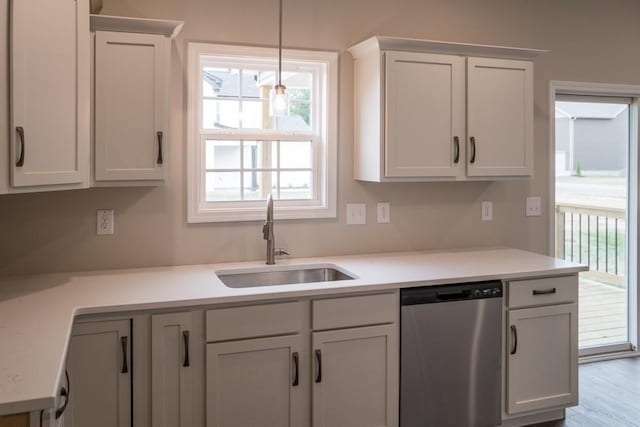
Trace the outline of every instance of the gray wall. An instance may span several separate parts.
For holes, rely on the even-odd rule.
[[[629,135],[629,116],[627,112],[623,112],[614,119],[597,119],[577,118],[574,123],[574,162],[579,162],[582,171],[619,171],[626,170],[627,164],[627,147]],[[570,118],[560,118],[555,120],[555,136],[556,150],[567,152],[565,168],[570,169],[569,148],[569,138]]]
[[[569,152],[569,141],[570,123],[571,119],[562,117],[555,120],[555,144],[556,150],[562,151]],[[568,155],[567,157],[567,165],[568,163]]]
[[[640,84],[640,4],[635,0],[446,0],[288,0],[284,2],[284,45],[291,47],[340,50],[338,219],[280,222],[276,227],[277,242],[296,256],[464,247],[483,245],[506,245],[543,253],[548,249],[550,220],[546,216],[525,218],[525,196],[541,195],[546,206],[549,199],[550,154],[548,96],[549,79]],[[345,48],[374,34],[463,42],[538,48],[551,50],[535,62],[535,179],[513,181],[454,183],[369,184],[353,181],[353,62]],[[182,264],[259,259],[265,254],[260,222],[192,225],[186,223],[185,136],[185,44],[189,40],[275,45],[277,38],[277,1],[252,0],[106,0],[103,13],[185,20],[184,32],[174,43],[173,54],[170,179],[166,186],[148,189],[134,188],[95,189],[40,194],[0,196],[0,274]],[[95,236],[95,210],[103,208],[115,208],[115,236]],[[345,225],[345,203],[362,201],[368,205],[367,226]],[[391,223],[380,225],[374,223],[376,201],[391,202]],[[481,201],[494,201],[494,221],[481,222]]]
[[[623,113],[614,119],[577,119],[575,125],[575,161],[580,163],[581,169],[599,171],[606,170],[610,171],[626,169],[629,122],[629,114]]]

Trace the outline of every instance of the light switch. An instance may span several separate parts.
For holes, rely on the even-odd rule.
[[[482,212],[481,216],[483,221],[492,221],[493,217],[493,205],[491,201],[483,201],[482,204]]]
[[[366,204],[347,204],[347,224],[359,225],[366,224]]]
[[[541,197],[537,196],[533,197],[527,197],[526,202],[526,216],[541,216]]]
[[[388,202],[381,202],[377,203],[377,222],[380,223],[389,223],[390,221],[390,203]]]

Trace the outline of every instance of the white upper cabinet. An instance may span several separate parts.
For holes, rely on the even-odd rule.
[[[355,64],[355,179],[375,182],[492,179],[510,177],[531,176],[533,168],[533,59],[544,51],[384,37],[374,37],[350,48]]]
[[[169,54],[170,42],[164,35],[97,31],[95,41],[95,181],[121,181],[164,180],[168,146],[168,122],[167,79],[169,72]]]
[[[10,15],[10,89],[10,165],[11,187],[27,191],[55,189],[83,188],[89,185],[89,118],[90,114],[89,97],[89,2],[72,0],[31,0],[11,2]]]
[[[467,172],[469,176],[524,176],[531,175],[533,171],[533,64],[528,61],[519,61],[482,58],[467,58],[467,80],[468,84],[467,101],[468,107],[467,114],[469,150],[469,160]]]
[[[461,148],[465,133],[465,82],[464,59],[458,56],[429,54],[410,52],[386,52],[386,69],[386,93],[385,173],[386,177],[418,177],[431,176],[454,177],[464,173],[464,160]]]

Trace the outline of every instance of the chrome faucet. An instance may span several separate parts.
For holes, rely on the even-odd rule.
[[[275,265],[275,256],[280,255],[289,255],[289,253],[283,249],[276,249],[275,246],[274,230],[273,209],[273,199],[270,193],[267,199],[267,218],[263,226],[263,237],[267,242],[267,248],[266,265]]]

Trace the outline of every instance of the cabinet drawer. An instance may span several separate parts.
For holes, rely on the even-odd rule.
[[[206,337],[208,342],[276,335],[295,333],[301,330],[304,318],[302,302],[288,302],[282,303],[259,305],[210,310],[206,312]]]
[[[576,302],[578,299],[578,279],[577,275],[564,276],[540,279],[522,280],[510,281],[508,285],[508,304],[509,308],[514,308],[541,305]]]
[[[312,324],[314,330],[322,330],[367,325],[387,323],[394,323],[397,317],[398,303],[396,294],[389,293],[376,295],[337,298],[316,300],[312,301]]]

